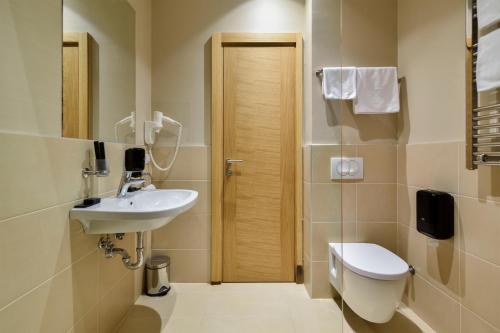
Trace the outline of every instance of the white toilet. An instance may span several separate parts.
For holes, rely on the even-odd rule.
[[[406,279],[409,269],[408,264],[394,253],[376,244],[364,243],[329,243],[329,280],[333,287],[342,295],[344,300],[355,313],[365,320],[376,323],[384,323],[389,321],[394,314],[400,302],[406,283]]]

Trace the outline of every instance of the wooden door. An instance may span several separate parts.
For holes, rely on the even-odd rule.
[[[296,86],[296,49],[292,46],[228,46],[223,49],[223,153],[225,164],[223,195],[223,282],[234,282],[294,281],[295,255],[295,171],[296,167],[295,130]],[[228,160],[242,160],[231,164]]]
[[[90,124],[91,120],[90,89],[90,52],[89,37],[87,33],[64,33],[63,46],[63,95],[62,136],[72,138],[89,139],[91,136],[91,128]]]

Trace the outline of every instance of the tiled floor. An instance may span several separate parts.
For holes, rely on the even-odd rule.
[[[369,333],[435,333],[410,310],[406,308],[401,309],[389,323],[382,325],[368,323],[354,314],[348,307],[344,307],[344,315],[337,303],[330,299],[310,299],[303,285],[291,284],[224,284],[217,286],[205,284],[181,284],[175,283],[168,299],[141,297],[138,301],[135,309],[129,314],[129,318],[119,333],[131,333],[135,332],[148,333],[169,333],[248,333]],[[150,308],[155,308],[160,315],[154,313]]]
[[[197,332],[210,333],[215,332],[219,333],[232,332],[244,333],[251,332],[288,333],[341,332],[342,322],[341,312],[333,300],[311,300],[302,285],[292,284],[224,284],[217,286],[186,284],[175,284],[177,299],[173,313],[164,332],[169,333],[186,333]]]

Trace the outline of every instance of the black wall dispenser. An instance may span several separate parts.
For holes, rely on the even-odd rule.
[[[142,148],[130,148],[125,151],[125,171],[137,172],[141,172],[144,170],[145,166],[145,150]]]
[[[448,239],[454,236],[454,198],[448,193],[430,190],[419,190],[416,195],[417,199],[417,230],[421,233],[435,239]]]

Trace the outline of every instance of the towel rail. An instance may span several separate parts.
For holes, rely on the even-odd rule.
[[[466,134],[467,138],[466,143],[466,167],[471,170],[476,169],[479,165],[500,166],[500,103],[484,106],[480,106],[480,97],[477,90],[476,75],[476,70],[478,59],[478,48],[479,32],[477,14],[477,0],[468,0],[467,34],[466,38],[467,54],[466,74],[467,78],[467,113],[466,122],[467,130]]]
[[[321,76],[323,75],[323,69],[317,69],[315,72],[316,76],[320,77]],[[403,77],[399,77],[401,78],[398,78],[398,83],[401,83],[403,79]]]

